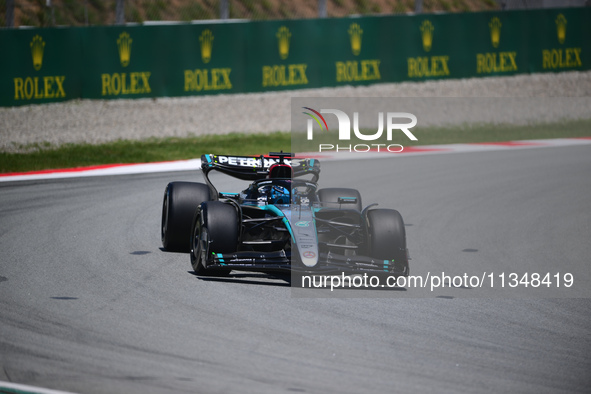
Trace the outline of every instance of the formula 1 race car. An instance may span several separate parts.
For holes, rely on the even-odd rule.
[[[268,272],[335,273],[407,276],[409,271],[404,222],[399,212],[392,209],[376,209],[376,203],[363,208],[360,194],[357,190],[348,188],[318,188],[320,165],[319,160],[294,158],[291,153],[272,153],[267,156],[225,156],[208,154],[201,156],[202,170],[206,183],[172,182],[166,186],[163,203],[161,233],[163,248],[168,251],[189,252],[193,269],[197,275],[227,275],[231,270]],[[242,180],[252,181],[248,188],[238,193],[218,192],[210,180],[211,171],[217,171]]]

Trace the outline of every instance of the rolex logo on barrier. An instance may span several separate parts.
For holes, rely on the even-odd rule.
[[[561,47],[562,48],[546,49],[542,49],[542,65],[543,69],[557,70],[560,69],[574,69],[583,67],[581,55],[582,49],[581,47],[573,47],[569,48]],[[567,20],[563,14],[558,14],[555,20],[556,29],[558,42],[562,45],[566,42],[566,34]]]
[[[212,32],[208,28],[201,33],[199,39],[201,47],[201,54],[203,63],[208,63],[211,59],[212,48],[214,37]]]
[[[497,73],[516,72],[518,71],[517,60],[517,52],[513,51],[507,51],[505,52],[500,52],[478,53],[476,56],[476,72],[479,74],[490,74]],[[492,46],[496,48],[500,45],[501,31],[502,23],[498,17],[492,17],[488,25],[490,30],[490,37]]]
[[[352,53],[356,56],[360,54],[363,30],[361,28],[357,23],[354,23],[349,26],[348,32],[350,39]]]
[[[500,38],[501,28],[502,24],[498,17],[493,17],[489,23],[492,47],[497,48],[500,42]]]
[[[424,20],[420,27],[422,38],[423,47],[426,52],[430,51],[432,47],[433,37],[434,26],[433,25],[429,20]]]
[[[335,79],[337,83],[345,83],[376,80],[381,80],[380,66],[381,60],[377,59],[361,59],[359,60],[345,60],[335,62]],[[349,36],[351,48],[353,55],[358,56],[361,51],[363,30],[361,29],[360,25],[356,23],[352,23],[347,30]]]
[[[117,43],[121,65],[124,67],[128,67],[130,60],[131,48],[132,40],[127,32],[122,32],[118,38]]]
[[[281,87],[299,85],[306,85],[309,83],[306,74],[307,64],[301,63],[299,64],[284,64],[266,65],[262,66],[262,74],[261,87]],[[288,59],[290,47],[290,41],[292,34],[286,26],[281,26],[276,33],[276,37],[278,41],[278,50],[280,58],[283,60]]]
[[[107,73],[101,74],[101,84],[102,88],[101,93],[102,96],[122,96],[142,94],[147,94],[151,93],[150,80],[151,72],[116,72],[111,74]],[[117,45],[120,63],[122,67],[126,67],[130,65],[131,45],[133,41],[127,32],[122,32],[116,41]]]
[[[445,55],[434,55],[432,56],[420,56],[407,58],[407,63],[408,77],[411,78],[438,77],[450,76],[449,61],[449,56]],[[431,51],[433,44],[433,33],[435,29],[431,21],[427,20],[424,20],[419,28],[421,32],[422,43],[424,51],[427,52]]]
[[[37,74],[34,76],[13,77],[14,87],[14,100],[38,100],[47,99],[66,98],[66,94],[64,84],[66,76],[62,75],[58,75],[44,76]],[[40,71],[42,69],[45,43],[40,35],[35,35],[29,45],[31,51],[33,66],[36,71]]]
[[[281,59],[284,60],[288,58],[289,52],[291,33],[287,27],[283,26],[279,28],[279,29],[276,35],[278,42],[279,54]]]
[[[557,32],[557,37],[560,44],[564,44],[564,43],[566,36],[566,31],[567,21],[563,14],[559,14],[556,19],[555,24],[556,22]]]
[[[200,68],[184,70],[184,92],[201,92],[225,90],[231,90],[233,86],[230,78],[231,68],[227,67],[223,68],[205,68]],[[199,37],[202,62],[205,64],[209,63],[211,59],[214,36],[211,30],[205,28]]]
[[[38,71],[41,69],[42,65],[44,51],[45,43],[40,35],[35,35],[30,44],[31,50],[34,69]]]

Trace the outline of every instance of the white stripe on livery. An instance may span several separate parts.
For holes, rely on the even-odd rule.
[[[0,381],[0,392],[5,393],[34,394],[74,394],[69,392],[55,390],[32,386],[12,383],[8,382]]]

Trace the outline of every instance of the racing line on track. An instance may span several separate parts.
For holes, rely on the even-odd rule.
[[[367,153],[353,152],[313,152],[300,154],[301,157],[316,158],[325,161],[395,157],[472,152],[480,152],[506,150],[585,145],[591,145],[591,137],[513,141],[503,142],[433,145],[405,147],[403,151],[398,153],[372,151]],[[119,164],[112,164],[74,168],[0,174],[0,182],[54,179],[66,178],[134,174],[197,170],[201,170],[201,159],[196,159],[187,160],[151,163]]]

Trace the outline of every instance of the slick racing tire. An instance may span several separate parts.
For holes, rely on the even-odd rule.
[[[211,199],[209,186],[201,183],[183,182],[170,182],[165,189],[162,210],[161,238],[164,249],[168,251],[182,252],[186,253],[190,251],[191,241],[190,241],[192,221],[196,210],[202,202],[207,201]]]
[[[337,207],[341,209],[354,209],[358,211],[362,211],[362,203],[361,196],[358,190],[349,188],[326,188],[318,190],[318,196],[321,203],[336,203],[334,204],[329,204],[328,207]],[[357,199],[356,203],[352,204],[347,203],[345,204],[339,204],[339,197],[350,198],[355,198]]]
[[[211,201],[202,203],[195,214],[191,234],[191,247],[190,256],[193,269],[197,275],[227,275],[231,269],[219,268],[207,268],[207,260],[213,255],[236,252],[238,247],[239,229],[238,213],[236,209],[233,205],[224,203],[219,201]]]
[[[392,272],[404,272],[402,276],[408,276],[409,269],[405,229],[404,223],[401,215],[398,211],[390,209],[372,209],[367,212],[369,245],[369,253],[372,258],[383,260],[388,262],[388,267],[384,266],[385,273]]]

